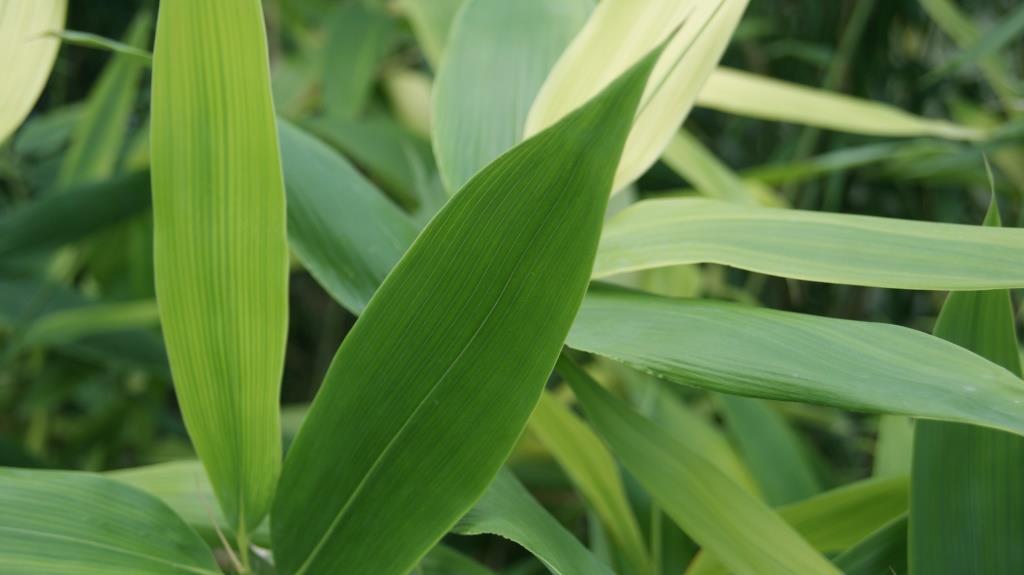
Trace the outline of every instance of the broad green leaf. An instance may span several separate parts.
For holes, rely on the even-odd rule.
[[[651,567],[643,537],[627,496],[618,467],[612,455],[589,427],[551,394],[546,392],[542,396],[530,419],[529,428],[567,474],[602,522],[608,535],[630,566],[638,573],[649,573]]]
[[[96,182],[73,186],[58,194],[46,194],[30,203],[4,213],[0,218],[0,259],[26,254],[43,252],[86,237],[110,227],[149,208],[149,198],[150,172],[137,172]]]
[[[65,154],[57,180],[60,187],[108,178],[114,173],[122,151],[129,121],[133,112],[142,74],[147,66],[147,62],[132,55],[114,53],[90,92],[82,114],[71,136],[71,143]],[[132,22],[124,39],[125,44],[142,49],[147,48],[152,31],[152,12],[148,9],[142,9]]]
[[[161,4],[153,69],[151,142],[157,297],[179,403],[192,441],[206,469],[230,524],[242,531],[255,527],[266,512],[273,495],[281,459],[278,402],[287,327],[288,248],[285,226],[285,197],[268,70],[267,49],[261,6],[259,0],[183,0]]]
[[[579,368],[563,357],[558,364],[559,371],[569,382],[593,425],[625,467],[650,493],[653,498],[678,525],[705,549],[717,553],[731,571],[741,575],[839,573],[788,525],[766,505],[734,483],[715,466],[663,432],[656,426],[614,399]]]
[[[766,274],[810,281],[907,289],[986,289],[1024,286],[1024,230],[924,222],[853,215],[754,207],[698,198],[643,200],[621,212],[606,224],[594,272],[595,277],[658,267],[706,262],[717,263]]]
[[[611,569],[601,562],[555,520],[529,493],[508,470],[501,470],[479,501],[453,528],[453,532],[468,535],[493,533],[519,543],[547,566],[550,572],[556,575],[613,575]]]
[[[726,424],[737,444],[744,460],[760,487],[766,501],[773,507],[805,499],[821,491],[821,485],[798,437],[784,417],[769,405],[759,400],[722,394],[718,399],[724,413]]]
[[[195,532],[158,499],[115,481],[88,473],[0,468],[0,564],[5,572],[19,575],[86,574],[132,575],[142,573],[157,575],[216,575],[221,573],[209,549]]]
[[[45,34],[50,31],[58,31],[64,28],[67,0],[0,0],[0,64],[4,80],[0,92],[0,143],[4,143],[21,124],[32,110],[48,79],[59,49],[60,41]]]
[[[436,67],[441,60],[452,23],[465,0],[398,0],[398,7],[409,18],[420,45],[429,61]]]
[[[1024,405],[1024,388],[1013,374],[956,345],[916,331],[892,325],[824,318],[720,302],[670,299],[595,286],[586,297],[567,340],[569,347],[602,355],[680,384],[696,386],[732,394],[828,405],[856,411],[903,414],[924,418],[971,423],[1024,434],[1024,420],[1019,406]]]
[[[477,175],[437,214],[381,286],[340,347],[307,418],[290,449],[272,516],[275,561],[282,573],[344,572],[390,574],[407,572],[482,493],[513,446],[536,402],[585,291],[616,164],[656,53],[643,60],[601,96],[563,122],[514,148]]]
[[[372,295],[391,269],[415,238],[418,230],[409,218],[377,190],[345,160],[325,144],[285,121],[280,121],[279,126],[285,183],[288,190],[288,229],[291,247],[312,275],[326,288],[333,298],[355,313],[361,313]]]
[[[363,112],[367,104],[381,59],[386,55],[398,38],[395,24],[383,9],[362,1],[338,3],[328,17],[326,28],[328,36],[324,55],[323,102],[326,113],[344,119],[354,119]]]
[[[721,57],[747,5],[747,0],[702,1],[698,0],[603,0],[594,10],[586,25],[559,60],[534,101],[526,125],[526,134],[530,135],[550,125],[588,100],[637,59],[672,34],[672,38],[653,73],[617,172],[614,189],[621,189],[637,179],[656,161],[689,112],[701,87]]]
[[[566,0],[559,2],[544,0],[468,0],[455,18],[434,89],[433,112],[434,123],[433,144],[441,175],[448,190],[454,192],[461,188],[473,175],[522,139],[526,117],[534,98],[555,62],[585,22],[593,6],[593,0]]]
[[[895,137],[930,136],[952,139],[973,140],[983,138],[984,132],[942,120],[925,118],[911,114],[890,105],[856,98],[842,94],[799,85],[720,66],[707,78],[697,98],[697,106],[759,119],[800,124],[826,129],[866,135]]]
[[[148,50],[92,33],[72,30],[51,31],[53,36],[58,38],[66,44],[96,49],[135,57],[141,60],[143,64],[151,65],[152,55]]]
[[[908,521],[905,513],[837,557],[834,562],[847,575],[903,575],[907,573],[907,535]]]
[[[909,495],[909,479],[905,477],[864,480],[828,491],[806,500],[776,509],[778,514],[815,548],[823,553],[835,553],[847,550],[890,522],[904,515],[907,510]],[[687,575],[728,575],[728,570],[716,556],[703,552],[687,571]]]
[[[218,532],[233,539],[236,534],[226,520],[222,511],[218,509],[216,497],[202,464],[197,460],[184,460],[108,472],[106,476],[145,492],[160,499],[208,542],[220,543]],[[270,536],[267,521],[263,523],[249,535],[253,544],[270,547]]]
[[[920,421],[915,428],[913,467],[913,497],[910,516],[910,568],[912,573],[1007,573],[1024,572],[1024,450],[1024,438],[1007,433],[961,424]],[[981,355],[1020,377],[1021,367],[1013,305],[1008,290],[957,292],[947,298],[934,328],[935,335]],[[995,227],[999,225],[998,212],[993,202],[986,224]],[[1017,387],[1024,391],[1024,381],[1017,380]]]

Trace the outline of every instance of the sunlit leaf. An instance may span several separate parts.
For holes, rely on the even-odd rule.
[[[0,88],[0,143],[4,142],[20,126],[34,106],[48,79],[60,45],[60,41],[45,34],[49,31],[58,31],[64,28],[67,0],[5,0],[0,6],[0,70],[2,70],[3,84]]]

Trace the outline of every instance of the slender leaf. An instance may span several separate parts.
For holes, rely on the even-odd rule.
[[[47,31],[58,31],[64,28],[67,0],[33,0],[29,1],[5,0],[0,5],[0,61],[2,68],[3,84],[0,88],[0,143],[4,142],[21,124],[32,110],[48,79],[60,45],[59,40],[46,36]]]
[[[735,484],[716,467],[613,398],[579,368],[563,357],[558,364],[559,372],[568,380],[592,423],[622,463],[651,494],[654,499],[679,526],[706,549],[716,552],[731,570],[738,574],[838,573],[833,567],[777,515],[756,498]]]
[[[144,301],[102,304],[68,309],[47,314],[31,324],[23,335],[23,343],[33,345],[51,345],[75,340],[93,334],[114,332],[157,327],[159,323],[158,311],[154,301]]]
[[[513,446],[537,400],[584,292],[615,168],[632,118],[656,54],[652,54],[577,114],[508,152],[474,178],[440,211],[387,278],[340,347],[309,414],[289,452],[271,521],[277,566],[284,573],[337,572],[406,573],[482,493]]]
[[[691,134],[684,130],[673,137],[665,149],[661,158],[667,165],[692,184],[698,192],[709,197],[744,204],[782,205],[782,201],[769,190],[745,182],[720,161]]]
[[[1024,6],[1018,6],[1016,10],[992,29],[988,31],[964,51],[945,63],[942,67],[928,75],[934,78],[942,76],[954,71],[967,64],[984,60],[990,56],[996,53],[1009,43],[1018,40],[1024,31]]]
[[[287,327],[288,248],[285,227],[285,197],[269,79],[266,39],[260,2],[253,0],[184,0],[161,4],[154,57],[151,136],[157,296],[178,398],[189,433],[231,525],[243,532],[256,526],[269,507],[280,465],[280,444],[278,399]]]
[[[468,535],[491,533],[497,534],[519,543],[545,564],[554,575],[613,575],[611,569],[602,563],[552,517],[537,502],[509,471],[502,470],[481,498],[469,512],[460,519],[452,530],[457,533]]]
[[[1007,433],[967,425],[922,421],[915,428],[913,467],[913,497],[910,516],[910,569],[912,573],[1005,573],[1024,572],[1024,452],[1024,438]],[[934,329],[935,335],[979,354],[1020,377],[1021,365],[1015,329],[1014,310],[1008,290],[993,290],[980,292],[956,292],[947,298]],[[986,223],[991,226],[999,226],[998,212],[994,203]],[[1024,391],[1024,382],[1017,380],[1017,387]]]
[[[152,58],[152,53],[145,49],[109,38],[88,32],[69,30],[51,31],[50,34],[69,45],[85,47],[131,56],[139,59],[145,64],[151,64]]]
[[[778,514],[809,542],[814,548],[824,553],[833,553],[846,551],[892,521],[906,514],[909,497],[909,479],[905,476],[892,478],[864,480],[822,493],[812,498],[777,509]],[[729,572],[716,556],[703,552],[687,571],[687,575],[725,575]]]
[[[920,117],[886,104],[855,98],[842,94],[786,82],[720,66],[708,78],[697,98],[698,106],[738,115],[767,120],[801,124],[826,129],[876,136],[903,137],[925,135],[950,139],[973,140],[982,138],[985,133],[974,128],[958,125],[947,121]]]
[[[603,277],[618,273],[681,264],[712,262],[772,275],[812,281],[906,289],[984,289],[1024,286],[1024,230],[923,222],[852,215],[753,207],[696,198],[678,198],[641,201],[620,213],[606,225],[593,276]]]
[[[1024,434],[1024,421],[1019,406],[1024,404],[1024,388],[1013,374],[959,347],[929,335],[898,326],[824,318],[718,302],[670,299],[596,286],[590,289],[566,343],[577,349],[606,356],[680,384],[693,385],[732,394],[828,405],[858,411],[904,414],[927,418],[971,423]]]
[[[221,572],[205,544],[186,524],[158,499],[115,481],[87,473],[0,468],[0,564],[5,572],[22,575],[79,574],[202,574],[215,575]]]
[[[903,575],[907,573],[907,516],[903,514],[836,558],[834,562],[847,575]]]
[[[441,175],[449,192],[457,191],[477,172],[522,139],[526,117],[533,100],[556,60],[585,22],[594,0],[570,0],[554,3],[547,0],[468,0],[454,22],[435,87],[433,117],[435,121],[433,143]]]
[[[556,64],[533,104],[526,124],[526,134],[530,135],[551,124],[592,97],[641,55],[646,53],[670,34],[672,38],[654,71],[617,172],[614,189],[621,189],[638,178],[656,161],[690,110],[701,87],[721,57],[747,5],[747,0],[721,0],[714,2],[695,0],[654,0],[643,2],[632,0],[603,0],[595,9],[586,25]]]
[[[568,475],[601,520],[609,536],[631,567],[638,573],[648,573],[651,567],[643,537],[627,496],[617,464],[611,454],[589,427],[549,393],[544,393],[530,420],[529,428]]]

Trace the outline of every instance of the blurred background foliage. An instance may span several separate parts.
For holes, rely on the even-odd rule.
[[[137,63],[115,67],[111,52],[64,44],[48,85],[29,121],[0,150],[0,465],[106,470],[178,459],[192,454],[171,388],[153,305],[153,293],[150,217],[136,207],[148,202],[147,149],[148,68]],[[971,27],[985,34],[1019,8],[1017,0],[960,0],[952,14],[936,0],[753,0],[722,63],[758,74],[892,104],[910,112],[976,126],[1001,126],[988,142],[972,144],[926,139],[888,140],[739,117],[697,108],[685,127],[731,171],[777,190],[795,208],[972,224],[981,222],[990,195],[981,152],[994,161],[995,186],[1007,225],[1024,224],[1024,104],[1021,80],[1024,46],[1018,37],[984,60],[949,66],[975,38]],[[278,113],[297,121],[343,153],[399,204],[421,218],[428,218],[442,197],[424,124],[432,66],[414,37],[401,1],[265,0]],[[872,474],[878,418],[800,404],[774,404],[766,422],[726,399],[695,391],[682,393],[696,412],[723,429],[754,469],[761,442],[775,442],[801,462],[792,481],[812,492]],[[710,265],[661,271],[641,279],[648,289],[674,295],[729,299],[825,316],[888,322],[929,331],[944,294],[819,284],[780,279]],[[312,398],[335,349],[355,320],[297,266],[291,280],[291,320],[283,393],[285,406],[301,406]],[[151,48],[148,27],[157,4],[142,0],[71,0],[67,28],[131,42],[133,21],[141,48]],[[514,469],[543,502],[565,521],[585,532],[588,514],[563,473],[528,433],[515,457]],[[53,241],[25,249],[25,239],[12,231],[21,215],[69,187],[88,190],[90,180],[103,183],[100,202],[66,205],[40,230]],[[522,563],[523,574],[538,568],[518,548],[492,537],[459,540],[458,544],[491,565]],[[663,162],[643,176],[634,193],[646,198],[694,187]],[[90,210],[107,210],[111,225],[87,230],[76,229],[75,217]],[[607,379],[644,377],[619,367],[599,365]],[[286,427],[294,428],[298,408],[286,408]]]

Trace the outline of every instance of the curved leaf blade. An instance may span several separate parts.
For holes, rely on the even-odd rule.
[[[0,143],[4,142],[21,124],[32,110],[48,79],[60,46],[60,40],[46,35],[47,31],[61,31],[64,27],[68,0],[48,0],[14,1],[8,0],[0,4],[0,60],[3,64],[4,83],[0,90]]]
[[[283,573],[339,572],[395,574],[406,572],[480,496],[512,448],[534,406],[586,288],[608,194],[632,115],[624,112],[636,108],[656,53],[636,66],[604,94],[560,124],[508,152],[475,177],[434,218],[385,281],[341,345],[308,416],[291,447],[271,520],[277,565]]]
[[[670,299],[596,286],[590,290],[566,341],[570,347],[608,357],[674,382],[740,395],[827,405],[858,411],[903,414],[924,418],[963,422],[1024,434],[1024,388],[1013,374],[960,347],[916,331],[892,325],[824,318],[718,302]]]
[[[220,571],[210,551],[196,533],[158,499],[116,481],[87,473],[0,468],[0,506],[4,511],[0,516],[0,561],[5,571],[24,575],[75,574],[125,574],[144,573],[156,575],[217,575]]]
[[[261,6],[258,0],[180,1],[161,3],[153,68],[151,145],[157,299],[177,394],[188,431],[231,525],[243,531],[255,527],[268,510],[281,464],[278,399],[287,327],[288,248],[285,227],[285,197],[270,88],[267,49]]]
[[[987,289],[1024,286],[1024,230],[935,223],[852,215],[755,207],[697,198],[675,198],[641,201],[620,213],[606,225],[593,275],[598,278],[629,271],[692,263],[717,263],[766,274],[810,281],[891,288],[940,290]]]

